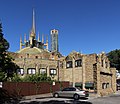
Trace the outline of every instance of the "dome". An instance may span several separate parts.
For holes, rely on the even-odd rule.
[[[29,54],[39,54],[45,50],[41,49],[40,49],[36,47],[30,48],[31,47],[27,47],[25,48],[24,48],[20,50],[17,52],[16,53]]]

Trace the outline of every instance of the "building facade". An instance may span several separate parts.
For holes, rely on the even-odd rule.
[[[105,95],[112,93],[116,91],[116,69],[114,68],[110,68],[110,63],[105,53],[103,52],[99,54],[87,54],[87,55],[79,53],[80,52],[71,52],[69,55],[61,59],[60,68],[60,78],[58,78],[62,81],[70,81],[72,86],[80,87],[82,89],[92,91],[97,93],[102,96]]]
[[[106,95],[112,93],[116,91],[116,69],[114,68],[110,68],[110,63],[105,53],[103,52],[99,54],[82,54],[78,52],[73,51],[67,56],[63,56],[59,53],[58,44],[58,30],[51,30],[51,51],[48,50],[48,38],[44,44],[44,40],[42,37],[42,42],[39,38],[39,35],[37,40],[36,38],[35,27],[35,22],[34,17],[35,15],[33,10],[33,23],[30,35],[28,40],[27,40],[25,35],[24,40],[24,42],[23,43],[21,38],[20,41],[20,50],[16,52],[10,53],[11,55],[14,59],[14,63],[15,63],[20,67],[17,69],[17,73],[24,77],[24,76],[34,74],[45,74],[46,72],[47,76],[50,76],[53,80],[64,81],[68,81],[70,82],[72,86],[80,87],[82,89],[91,91],[95,92],[99,95],[101,96]]]

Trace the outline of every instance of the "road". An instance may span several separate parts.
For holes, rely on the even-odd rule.
[[[103,97],[102,97],[94,99],[88,100],[93,104],[120,104],[120,95],[111,95],[113,96]]]
[[[37,98],[39,99],[34,99],[30,101],[25,100],[27,101],[21,101],[21,103],[19,104],[120,104],[120,94],[119,96],[115,96],[103,97],[91,99],[81,99],[77,101],[73,100],[73,99],[59,98],[49,98],[41,99]]]
[[[109,96],[104,97],[94,98],[95,97],[91,98],[91,97],[87,99],[81,99],[76,101],[72,99],[68,98],[55,98],[51,97],[39,98],[40,97],[29,100],[28,98],[28,100],[24,100],[19,103],[20,104],[120,104],[120,92]]]

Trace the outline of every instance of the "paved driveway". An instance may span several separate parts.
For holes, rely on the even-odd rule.
[[[120,91],[115,92],[117,93],[104,97],[98,97],[100,98],[93,97],[95,96],[88,98],[90,99],[81,99],[76,101],[72,99],[64,98],[53,98],[49,93],[47,96],[41,95],[41,97],[38,96],[38,97],[30,99],[27,99],[20,102],[20,104],[120,104]]]

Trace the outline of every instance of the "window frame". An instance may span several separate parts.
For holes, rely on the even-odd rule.
[[[73,68],[73,62],[72,61],[68,61],[67,60],[66,65],[67,70],[69,68]]]
[[[75,67],[82,67],[82,59],[77,59],[79,60],[75,60]]]
[[[17,70],[17,74],[22,75],[24,75],[24,68],[19,68]],[[21,70],[23,69],[23,73]]]
[[[39,74],[43,74],[43,75],[46,74],[47,74],[47,69],[45,68],[40,68],[39,70]],[[44,73],[44,72],[45,72],[46,73]]]
[[[57,69],[53,68],[51,68],[50,71],[50,75],[57,75]]]
[[[28,68],[27,70],[27,74],[33,75],[31,74],[36,74],[36,69],[34,68]],[[30,73],[30,71],[31,71],[31,72]]]

